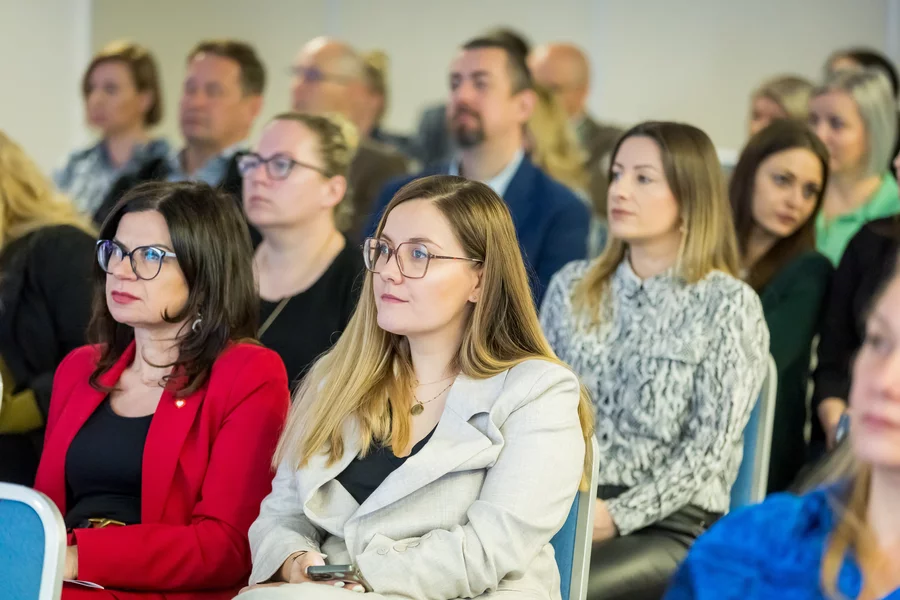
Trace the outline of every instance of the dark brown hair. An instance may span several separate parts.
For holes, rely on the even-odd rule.
[[[188,56],[188,62],[194,59],[198,54],[205,53],[234,61],[240,67],[240,77],[242,89],[245,95],[262,95],[265,89],[266,77],[265,67],[252,46],[245,42],[227,39],[201,41],[191,51]]]
[[[147,49],[140,45],[126,41],[116,41],[107,45],[93,57],[83,76],[81,85],[83,97],[87,100],[90,90],[90,78],[94,69],[101,64],[109,62],[120,62],[126,65],[131,74],[137,92],[149,92],[152,96],[152,101],[143,119],[144,125],[149,127],[158,124],[162,118],[162,92],[158,69],[154,59]]]
[[[462,46],[462,50],[495,49],[499,49],[505,52],[507,56],[507,67],[511,82],[511,88],[513,95],[523,91],[534,88],[534,83],[526,62],[526,56],[521,53],[521,49],[517,47],[506,38],[484,36],[470,40]]]
[[[816,198],[816,204],[812,215],[791,235],[779,240],[757,262],[750,270],[746,282],[757,291],[762,290],[776,272],[798,255],[815,248],[815,219],[822,205],[829,174],[829,156],[825,146],[806,124],[788,120],[776,120],[752,137],[743,151],[733,172],[729,186],[729,192],[739,249],[742,256],[746,255],[748,242],[755,223],[753,215],[753,200],[755,189],[755,179],[760,165],[769,157],[780,152],[792,149],[806,149],[813,153],[820,162],[822,170],[822,183]]]
[[[154,211],[162,215],[168,226],[173,248],[189,289],[188,298],[184,308],[175,315],[164,314],[163,319],[168,323],[188,322],[187,329],[179,334],[178,357],[173,365],[172,378],[177,377],[179,396],[189,395],[204,384],[215,361],[230,342],[254,339],[259,315],[259,302],[252,269],[252,248],[248,228],[241,212],[233,198],[202,183],[149,182],[134,188],[117,203],[101,227],[99,239],[113,239],[123,216],[130,213]],[[108,392],[99,382],[99,378],[117,362],[134,338],[134,329],[116,321],[108,311],[105,289],[107,274],[95,263],[94,271],[95,289],[93,314],[89,330],[90,341],[101,346],[101,356],[90,380],[92,387]],[[203,318],[195,332],[189,325],[198,313]]]

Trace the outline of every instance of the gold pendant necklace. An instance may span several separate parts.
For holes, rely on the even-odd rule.
[[[425,402],[423,402],[417,399],[415,403],[410,407],[410,412],[413,416],[417,416],[421,414],[424,410],[424,405],[429,403],[433,401],[439,397],[447,391],[452,386],[454,382],[452,380],[446,387],[442,389],[439,393],[429,400]]]

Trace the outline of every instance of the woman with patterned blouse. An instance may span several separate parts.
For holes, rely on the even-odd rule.
[[[596,434],[600,447],[600,476],[588,597],[592,599],[661,598],[669,578],[695,538],[728,509],[730,492],[741,460],[743,432],[766,372],[769,337],[759,298],[752,289],[737,278],[739,258],[720,166],[710,139],[701,131],[686,124],[650,122],[635,126],[622,137],[614,151],[608,193],[609,241],[603,254],[592,262],[571,262],[552,279],[542,310],[542,327],[557,355],[575,369],[591,392],[596,412]]]

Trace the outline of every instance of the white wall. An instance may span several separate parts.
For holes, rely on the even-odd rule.
[[[79,96],[81,71],[89,55],[90,0],[0,0],[0,110],[0,128],[20,144],[46,171],[58,165],[71,149],[84,143],[89,138],[83,124],[83,114]]]
[[[174,116],[186,53],[195,41],[206,36],[238,36],[256,45],[271,75],[263,117],[288,107],[288,67],[296,50],[309,38],[324,33],[346,38],[361,49],[383,48],[392,58],[392,94],[388,127],[410,131],[422,106],[445,97],[447,66],[460,42],[489,27],[504,24],[522,30],[534,43],[568,39],[586,48],[592,59],[596,87],[589,104],[599,117],[625,124],[650,117],[689,121],[705,129],[720,147],[739,147],[744,139],[748,93],[765,77],[789,70],[815,79],[826,56],[835,48],[859,43],[896,54],[900,47],[893,33],[900,25],[897,0],[761,0],[737,2],[717,0],[553,0],[456,0],[448,3],[413,0],[261,0],[256,4],[243,0],[158,0],[152,3],[93,0],[92,46],[95,50],[113,38],[130,37],[149,46],[157,54],[164,72],[167,115],[162,132],[178,140]]]

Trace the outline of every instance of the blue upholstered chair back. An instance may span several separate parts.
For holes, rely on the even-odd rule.
[[[737,478],[731,490],[731,509],[760,502],[765,498],[768,482],[768,473],[770,464],[772,436],[777,390],[777,369],[770,355],[767,375],[744,432],[743,447],[743,456]]]
[[[575,498],[567,518],[562,527],[550,541],[553,546],[560,575],[560,588],[562,600],[586,600],[587,584],[589,573],[595,503],[599,466],[598,456],[599,452],[597,441],[592,439],[591,449],[592,455],[592,472],[587,491],[579,491]]]
[[[66,537],[62,518],[58,510],[46,496],[28,488],[16,485],[0,483],[0,597],[12,600],[56,600],[60,597]]]

